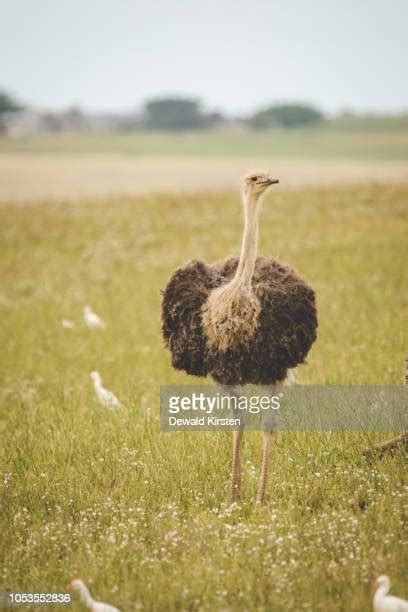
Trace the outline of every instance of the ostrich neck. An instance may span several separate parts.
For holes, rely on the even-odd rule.
[[[240,256],[236,272],[232,280],[212,291],[204,305],[203,316],[203,324],[209,346],[224,354],[230,348],[237,349],[250,343],[257,328],[257,323],[261,308],[258,298],[253,294],[251,285],[257,256],[258,222],[257,224],[258,206],[258,197],[244,195],[243,201],[244,211],[244,229]]]
[[[259,197],[255,195],[249,196],[244,195],[243,199],[244,211],[244,229],[239,262],[235,276],[231,284],[236,289],[240,289],[248,294],[251,290],[251,283],[257,257],[258,239],[258,203]]]

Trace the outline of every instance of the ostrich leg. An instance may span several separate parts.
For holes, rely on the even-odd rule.
[[[232,463],[231,480],[230,499],[231,503],[239,501],[240,494],[241,476],[241,446],[243,434],[243,431],[233,431],[233,448]]]
[[[268,475],[269,459],[273,438],[273,432],[269,432],[263,431],[263,445],[262,464],[260,477],[257,496],[257,504],[264,505],[264,500],[266,487]]]

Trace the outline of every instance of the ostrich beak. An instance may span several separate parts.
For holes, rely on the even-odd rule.
[[[278,179],[274,179],[270,178],[266,180],[266,184],[268,185],[277,184],[279,183],[279,180]]]

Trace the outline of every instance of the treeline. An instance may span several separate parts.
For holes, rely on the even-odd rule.
[[[119,131],[168,131],[178,132],[199,130],[203,131],[224,128],[234,128],[256,130],[291,129],[323,125],[331,128],[348,131],[353,130],[359,131],[408,129],[408,114],[382,116],[374,115],[361,115],[350,113],[343,113],[334,118],[328,118],[326,114],[311,104],[289,103],[276,103],[256,110],[246,116],[230,117],[220,112],[206,111],[198,99],[182,97],[165,97],[148,100],[139,112],[122,113],[103,115],[87,113],[77,107],[70,108],[62,112],[39,111],[22,104],[12,96],[0,90],[0,131],[14,135],[22,135],[35,132],[52,132]]]
[[[148,100],[144,105],[141,112],[105,116],[106,122],[117,128],[127,129],[157,131],[177,131],[208,130],[233,124],[238,124],[254,129],[287,128],[297,127],[320,122],[324,120],[324,113],[310,105],[294,104],[277,104],[261,109],[246,117],[228,117],[220,112],[208,112],[204,110],[200,101],[196,99],[177,97],[164,97]],[[101,117],[85,113],[80,109],[76,107],[59,113],[49,111],[38,113],[38,117],[41,122],[41,128],[45,131],[59,131],[76,129],[85,130],[91,126],[100,126],[104,123]],[[33,111],[6,93],[0,92],[0,128],[14,123],[20,116]]]
[[[231,119],[219,112],[205,112],[198,100],[183,98],[163,98],[148,101],[145,105],[139,120],[141,127],[151,130],[176,131],[205,130],[233,122],[244,124],[253,129],[288,128],[302,126],[323,121],[325,117],[321,111],[310,105],[294,104],[275,104],[257,111],[250,116]]]

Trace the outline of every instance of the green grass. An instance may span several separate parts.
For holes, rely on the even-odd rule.
[[[0,138],[0,153],[76,154],[115,154],[133,156],[149,155],[194,156],[204,157],[219,156],[246,156],[271,157],[293,159],[350,159],[366,161],[375,160],[408,160],[408,128],[405,124],[398,129],[392,124],[385,123],[380,130],[370,130],[362,123],[360,128],[354,124],[350,125],[344,119],[344,127],[333,125],[307,129],[287,130],[276,130],[268,132],[242,132],[224,131],[197,133],[147,133],[65,134],[43,135],[14,139]]]
[[[173,268],[192,258],[201,257],[209,261],[238,252],[241,230],[238,197],[231,193],[211,195],[167,196],[66,204],[6,205],[0,206],[1,266],[0,306],[1,328],[1,508],[0,549],[3,559],[0,589],[60,591],[69,580],[79,575],[88,582],[94,595],[125,610],[370,610],[371,581],[383,571],[391,575],[395,592],[406,597],[408,483],[404,453],[367,462],[360,451],[368,444],[381,438],[380,434],[350,433],[325,434],[279,433],[273,450],[266,508],[256,509],[254,499],[260,456],[260,434],[245,435],[243,502],[237,509],[226,506],[230,457],[230,436],[225,433],[159,433],[159,384],[192,383],[188,377],[172,370],[160,336],[160,291]],[[400,383],[407,346],[407,186],[365,185],[353,188],[276,191],[262,207],[261,251],[291,263],[311,282],[317,291],[320,322],[318,342],[297,375],[302,383]],[[108,413],[94,401],[89,372],[96,367],[107,385],[124,403],[116,413]],[[81,321],[82,307],[88,302],[108,323],[105,331],[89,331]],[[76,321],[75,330],[62,329],[63,316]]]

